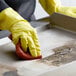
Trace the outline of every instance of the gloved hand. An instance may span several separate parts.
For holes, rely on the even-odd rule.
[[[29,21],[24,20],[20,15],[11,8],[8,8],[4,10],[0,13],[0,29],[3,30],[8,30],[12,33],[12,37],[13,43],[16,45],[19,41],[21,45],[21,46],[25,53],[26,51],[27,53],[27,48],[29,48],[30,53],[32,57],[36,57],[41,56],[40,46],[38,40],[37,33],[35,29],[35,28],[32,27],[28,22]]]
[[[76,7],[72,6],[74,7],[67,6],[69,7],[62,6],[60,0],[39,0],[39,2],[40,2],[42,6],[49,15],[53,14],[55,12],[59,13],[73,17],[75,17],[76,19]]]

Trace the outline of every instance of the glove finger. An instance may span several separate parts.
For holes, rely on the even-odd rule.
[[[37,57],[37,53],[35,45],[31,37],[29,35],[28,38],[28,45],[30,53],[33,57]]]
[[[37,54],[37,56],[40,56],[41,54],[40,46],[39,43],[37,33],[35,29],[34,30],[32,33],[32,38],[34,42],[36,48]]]
[[[27,38],[27,34],[23,33],[20,38],[20,41],[22,49],[26,52],[27,51],[27,47],[29,47],[27,45],[28,43]]]
[[[19,42],[19,39],[20,35],[16,34],[12,34],[12,40],[15,45]]]

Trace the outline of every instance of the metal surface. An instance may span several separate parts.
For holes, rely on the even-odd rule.
[[[17,73],[17,71],[8,71],[10,72],[6,72],[2,75],[5,76],[19,76]]]
[[[10,35],[10,32],[5,30],[4,31],[0,31],[0,39],[1,39]]]
[[[16,68],[8,65],[6,65],[3,63],[1,64],[0,62],[0,76],[18,76],[14,74],[16,74]],[[9,73],[9,74],[8,75],[8,73]]]
[[[53,50],[54,48],[59,47],[73,40],[75,40],[76,42],[76,34],[74,33],[73,33],[66,31],[63,30],[58,28],[50,28],[51,24],[50,26],[49,22],[39,22],[41,21],[35,22],[34,21],[30,23],[33,25],[38,26],[40,27],[36,27],[38,34],[40,44],[41,48],[41,50],[43,58],[53,54],[54,53]],[[22,71],[21,73],[19,72],[20,74],[23,73],[23,76],[27,75],[26,74],[26,72],[28,73],[30,72],[27,72],[28,70],[32,71],[33,70],[35,74],[39,75],[43,73],[43,74],[49,71],[51,72],[52,71],[62,66],[57,67],[57,66],[50,65],[52,66],[50,66],[48,65],[43,63],[39,63],[38,60],[34,61],[25,61],[27,60],[23,61],[20,61],[15,54],[15,47],[11,42],[7,42],[9,43],[0,46],[0,51],[1,49],[0,54],[0,63],[3,63],[11,65],[11,63],[13,67],[14,66],[18,68],[22,68],[24,70],[20,70]],[[72,75],[74,74],[70,75],[70,76],[74,76]],[[74,71],[70,73],[72,73],[75,71],[73,70]],[[72,68],[68,69],[71,70],[71,69]],[[66,70],[65,72],[67,73]],[[74,66],[76,66],[75,64]],[[32,73],[31,75],[33,75]],[[47,76],[49,76],[48,74]],[[66,74],[65,76],[67,76]]]
[[[49,71],[44,73],[40,75],[37,76],[76,76],[76,62],[72,62],[72,63],[66,65],[58,68],[54,70],[50,71],[49,69]]]

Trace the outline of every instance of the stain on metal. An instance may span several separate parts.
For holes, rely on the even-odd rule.
[[[76,61],[76,42],[72,41],[74,42],[71,42],[67,44],[63,45],[65,46],[58,47],[54,49],[53,48],[54,54],[44,58],[38,61],[39,62],[44,63],[48,65],[58,66],[69,63],[73,61]]]

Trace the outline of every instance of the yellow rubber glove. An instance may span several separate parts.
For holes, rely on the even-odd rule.
[[[46,12],[51,15],[52,14],[55,12],[56,12],[57,8],[58,8],[62,5],[61,4],[60,0],[39,0],[40,3]]]
[[[28,22],[29,21],[24,20],[18,13],[11,8],[8,8],[4,10],[0,13],[0,29],[3,30],[9,30],[12,34],[12,39],[15,45],[17,44],[20,39],[21,46],[24,51],[27,51],[27,47],[29,47],[30,52],[33,57],[36,57],[41,55],[40,47],[39,44],[36,30],[34,30],[36,29],[32,27]]]
[[[55,12],[59,13],[73,17],[75,17],[76,19],[76,7],[68,7],[70,6],[66,7],[61,5],[61,1],[59,0],[39,0],[39,2],[40,2],[42,6],[49,15],[53,14]]]

